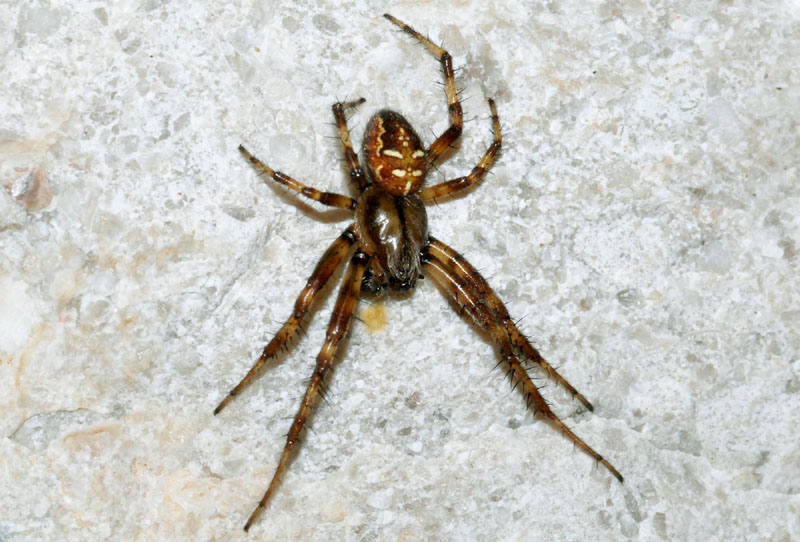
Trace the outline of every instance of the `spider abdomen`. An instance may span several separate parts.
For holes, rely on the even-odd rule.
[[[407,290],[413,288],[420,274],[420,253],[428,241],[427,215],[425,207],[418,195],[413,194],[403,197],[396,197],[386,192],[379,186],[372,186],[363,193],[356,208],[356,232],[367,251],[375,255],[364,277],[364,286],[374,292],[386,287],[401,290]]]
[[[417,191],[424,180],[427,168],[426,154],[420,139],[408,121],[401,114],[388,110],[380,110],[370,120],[365,131],[362,151],[369,175],[373,181],[393,196],[406,196]]]

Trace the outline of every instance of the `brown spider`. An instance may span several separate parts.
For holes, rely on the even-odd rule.
[[[295,303],[292,315],[265,348],[251,369],[214,410],[215,416],[255,378],[261,367],[294,337],[318,293],[351,252],[350,264],[337,298],[322,348],[302,402],[289,431],[277,468],[265,493],[243,528],[247,531],[271,497],[299,439],[341,341],[347,330],[362,288],[373,294],[386,289],[409,291],[424,273],[433,278],[447,296],[493,339],[513,381],[520,385],[528,405],[562,431],[574,444],[603,465],[622,483],[623,477],[611,464],[570,430],[550,408],[520,362],[520,358],[537,364],[590,410],[593,406],[552,367],[546,362],[515,325],[504,305],[477,270],[454,250],[428,233],[425,204],[460,191],[480,181],[491,167],[501,147],[500,123],[494,101],[489,99],[494,140],[469,175],[422,188],[428,171],[461,135],[463,121],[450,54],[393,16],[385,13],[386,18],[424,45],[439,59],[444,75],[450,125],[426,150],[414,129],[402,115],[389,110],[381,110],[370,119],[366,129],[362,150],[366,171],[361,166],[353,148],[344,111],[365,102],[363,98],[354,101],[334,104],[332,108],[351,178],[359,192],[358,199],[309,187],[261,162],[242,146],[238,148],[252,164],[274,180],[323,205],[352,210],[356,219],[327,249]]]

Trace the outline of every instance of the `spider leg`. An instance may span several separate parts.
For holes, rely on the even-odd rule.
[[[510,374],[520,385],[528,403],[534,405],[535,411],[540,413],[554,425],[577,446],[587,454],[602,464],[622,483],[623,478],[617,469],[573,432],[552,410],[542,396],[513,351],[513,346],[506,329],[496,318],[493,310],[487,305],[481,302],[481,294],[473,285],[461,277],[443,261],[426,249],[423,253],[423,267],[442,288],[453,302],[468,313],[476,324],[489,333],[500,350],[502,361],[508,365]]]
[[[552,367],[530,343],[520,331],[511,318],[505,306],[482,275],[460,254],[449,246],[429,235],[429,245],[426,250],[433,256],[446,264],[448,268],[463,280],[471,285],[471,289],[478,294],[477,299],[491,311],[495,320],[505,328],[513,345],[522,355],[524,359],[536,363],[552,378],[566,389],[590,411],[594,410],[592,404]]]
[[[248,531],[256,518],[263,509],[277,486],[280,478],[287,466],[293,449],[298,442],[326,374],[329,370],[338,345],[345,334],[357,303],[360,291],[362,276],[371,257],[358,249],[352,257],[347,275],[342,285],[335,304],[327,331],[325,341],[316,359],[316,366],[308,385],[306,392],[287,436],[287,440],[275,472],[269,485],[261,500],[244,526],[244,530]]]
[[[317,264],[303,289],[295,302],[294,309],[290,317],[263,350],[260,356],[250,370],[219,404],[214,411],[215,416],[235,397],[255,379],[259,371],[266,362],[280,351],[296,334],[304,317],[308,312],[317,294],[324,286],[349,253],[356,240],[352,224],[331,244]]]
[[[238,149],[247,159],[250,163],[277,182],[297,192],[310,199],[331,207],[355,210],[356,201],[350,197],[336,193],[330,192],[324,192],[308,186],[281,172],[274,170],[254,156],[242,145],[239,145]]]
[[[491,111],[491,115],[493,130],[493,140],[479,162],[467,176],[461,177],[431,186],[422,189],[419,193],[421,199],[425,202],[430,202],[442,197],[450,195],[465,189],[483,179],[494,163],[496,156],[501,149],[502,141],[500,124],[496,106],[494,100],[490,99],[488,100]]]
[[[367,187],[369,183],[363,170],[360,165],[357,154],[353,148],[345,114],[346,109],[353,108],[365,102],[364,97],[357,100],[348,102],[339,102],[333,105],[332,108],[336,123],[338,134],[344,148],[345,156],[347,162],[350,178],[355,184],[361,193]]]
[[[384,17],[399,27],[405,32],[415,38],[437,57],[441,65],[445,81],[445,89],[448,106],[450,125],[431,145],[427,151],[427,159],[429,164],[436,162],[461,135],[463,127],[463,112],[458,96],[451,56],[446,50],[436,45],[427,38],[406,24],[389,14],[384,14]]]

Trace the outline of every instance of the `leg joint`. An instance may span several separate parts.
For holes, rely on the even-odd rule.
[[[370,259],[370,256],[361,250],[357,250],[353,256],[351,260],[354,265],[366,266]]]

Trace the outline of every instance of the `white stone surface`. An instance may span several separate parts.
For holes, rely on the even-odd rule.
[[[669,540],[786,542],[800,539],[800,189],[798,184],[800,147],[800,5],[797,1],[425,2],[82,2],[44,0],[0,3],[0,317],[0,541],[433,540],[567,541]],[[467,196],[430,209],[431,229],[479,266],[542,351],[597,407],[592,415],[551,384],[544,390],[558,414],[627,476],[622,486],[549,426],[525,412],[522,396],[508,389],[491,346],[452,311],[432,285],[424,282],[410,298],[387,301],[385,330],[356,322],[324,403],[268,511],[246,536],[241,528],[271,476],[322,338],[333,295],[322,302],[303,342],[216,418],[211,411],[280,325],[316,260],[348,219],[263,183],[235,150],[243,141],[271,165],[323,189],[347,191],[329,107],[338,98],[368,98],[350,121],[357,141],[370,113],[387,106],[405,113],[429,142],[448,122],[435,60],[379,16],[387,10],[446,44],[456,60],[468,119],[460,151],[441,167],[434,181],[469,172],[490,140],[486,96],[498,100],[507,149],[490,178]]]

